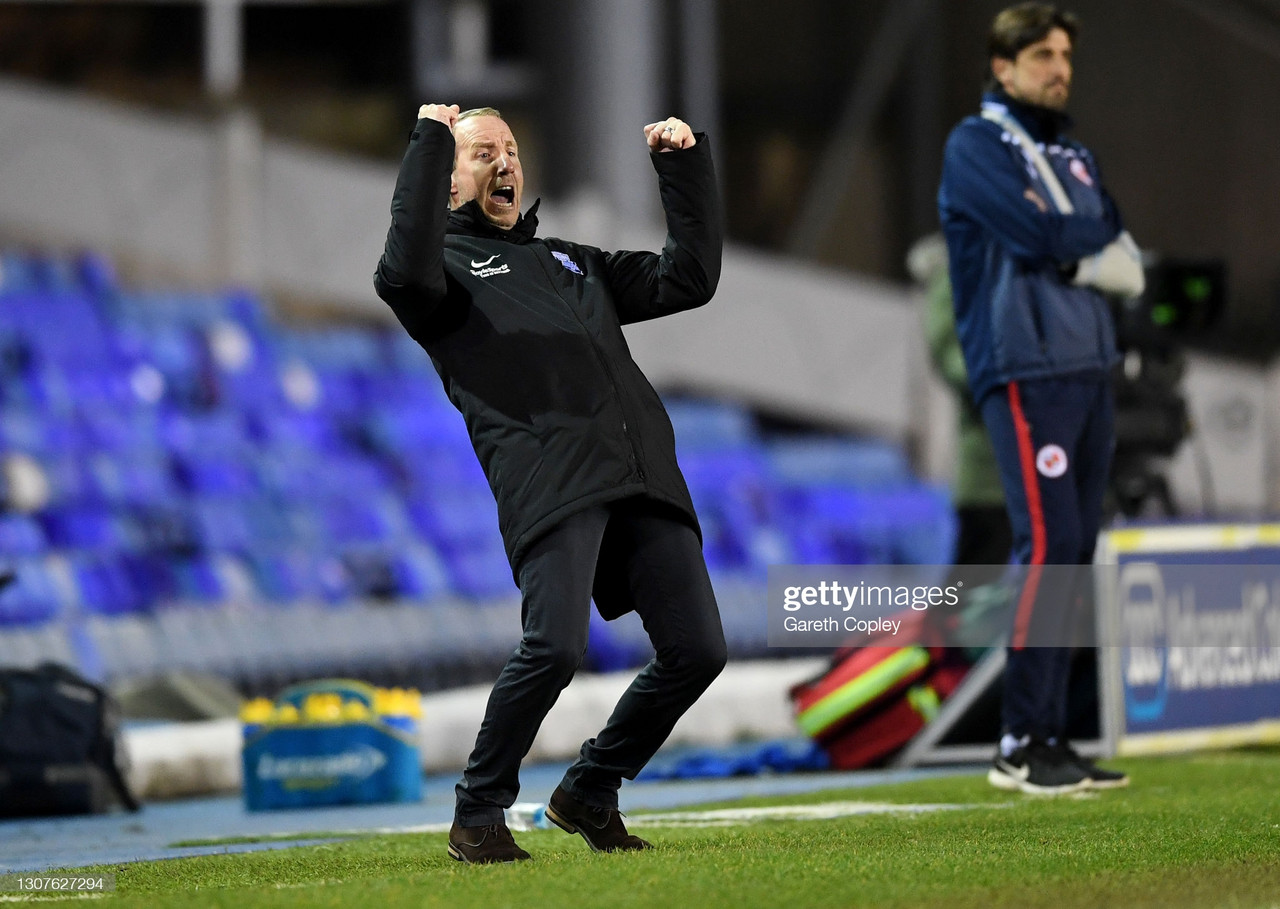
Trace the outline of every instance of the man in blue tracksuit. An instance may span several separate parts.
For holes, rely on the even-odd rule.
[[[988,780],[1001,789],[1054,793],[1126,785],[1126,776],[1097,767],[1069,748],[1065,736],[1070,649],[1066,645],[1077,593],[1054,577],[1044,578],[1041,565],[1086,565],[1092,561],[1114,441],[1110,371],[1117,358],[1113,323],[1104,293],[1125,296],[1140,292],[1141,267],[1090,151],[1064,135],[1077,19],[1046,3],[1022,3],[997,15],[989,37],[990,78],[980,114],[961,121],[947,140],[938,203],[948,251],[957,325],[972,392],[995,447],[1014,536],[1014,556],[1027,568],[1010,635],[1003,698],[1003,736]]]

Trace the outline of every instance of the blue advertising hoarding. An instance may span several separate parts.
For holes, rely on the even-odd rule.
[[[1122,755],[1280,741],[1280,524],[1251,525],[1190,525],[1124,529],[1103,534],[1098,557],[1115,574],[1100,581],[1100,619],[1109,640],[1104,650],[1104,735]]]

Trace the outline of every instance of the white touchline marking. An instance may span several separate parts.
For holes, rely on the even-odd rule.
[[[1009,803],[963,804],[911,804],[846,801],[813,804],[696,811],[648,812],[625,815],[627,826],[734,826],[770,820],[826,820],[852,816],[878,814],[919,814],[937,811],[1008,807]],[[439,833],[449,832],[451,823],[429,824],[330,831],[333,837],[367,835]],[[306,838],[302,835],[273,834],[271,839]],[[520,825],[512,823],[512,830],[521,829]]]
[[[908,804],[844,801],[813,804],[699,811],[684,811],[640,814],[627,817],[628,824],[646,826],[726,826],[766,820],[826,820],[852,816],[875,814],[912,814],[990,806],[986,805],[942,804]]]
[[[0,902],[32,902],[38,900],[42,902],[76,899],[99,899],[104,898],[110,894],[104,892],[84,893],[71,893],[51,891],[33,891],[29,893],[15,894],[0,894]]]

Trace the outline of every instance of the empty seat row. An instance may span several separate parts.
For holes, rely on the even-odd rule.
[[[9,487],[25,476],[26,496],[1,487],[11,511],[0,511],[0,562],[19,569],[19,582],[0,592],[0,638],[62,628],[82,651],[100,645],[111,666],[128,664],[128,641],[157,666],[181,649],[192,666],[214,666],[244,646],[240,616],[289,615],[305,608],[365,615],[372,602],[466,615],[465,603],[510,602],[517,596],[497,525],[496,506],[462,423],[424,351],[397,326],[327,325],[302,328],[277,324],[251,293],[123,289],[102,258],[0,254],[0,464]],[[717,582],[734,578],[724,609],[735,654],[763,648],[762,581],[768,565],[797,562],[946,562],[953,532],[950,506],[941,490],[917,482],[900,447],[881,441],[834,436],[766,436],[743,405],[693,398],[668,400],[680,461],[701,521],[706,556]],[[638,624],[595,624],[591,657],[600,667],[642,659],[648,645]],[[314,665],[344,641],[307,639],[296,664]],[[346,618],[324,621],[325,633],[342,634]],[[219,635],[202,650],[201,635]],[[435,628],[440,642],[455,632]]]

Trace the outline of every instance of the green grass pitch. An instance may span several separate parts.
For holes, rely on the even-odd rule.
[[[1047,799],[1000,793],[973,775],[788,798],[747,800],[722,808],[855,801],[956,805],[955,810],[870,814],[819,820],[764,820],[720,826],[645,826],[635,828],[658,847],[649,853],[618,855],[592,854],[578,837],[547,829],[516,834],[534,860],[515,866],[463,866],[447,857],[443,833],[358,837],[316,846],[100,867],[117,875],[117,891],[99,900],[118,907],[457,907],[660,907],[664,909],[748,909],[752,907],[1021,907],[1122,907],[1240,907],[1280,909],[1280,749],[1247,749],[1200,755],[1115,761],[1134,777],[1131,788],[1082,797]]]

